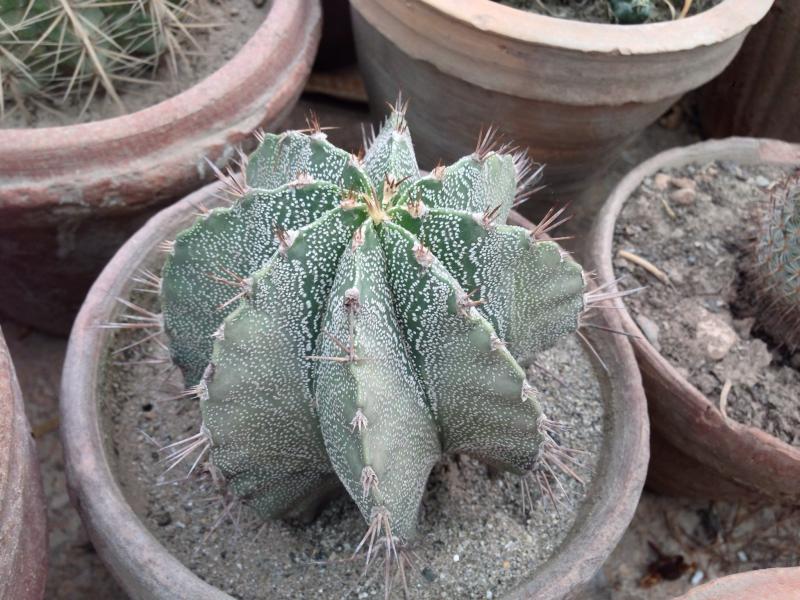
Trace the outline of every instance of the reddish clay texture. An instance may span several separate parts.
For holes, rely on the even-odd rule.
[[[719,74],[737,53],[750,27],[763,17],[773,1],[728,0],[696,16],[680,20],[632,26],[589,23],[549,17],[484,0],[385,0],[352,0],[353,18],[358,56],[373,110],[377,113],[401,91],[412,101],[407,116],[422,164],[448,163],[472,151],[478,130],[494,123],[538,162],[547,163],[546,188],[536,200],[554,202],[576,201],[605,173],[626,141],[657,119],[677,98]],[[531,201],[525,209],[537,213]]]
[[[155,216],[117,252],[91,289],[78,316],[70,340],[62,382],[61,405],[61,432],[66,456],[68,480],[72,498],[101,557],[131,597],[152,600],[177,598],[232,600],[229,596],[205,583],[185,567],[156,540],[134,513],[115,481],[104,440],[102,404],[114,399],[101,398],[100,391],[110,334],[96,325],[113,319],[119,307],[114,298],[127,296],[133,284],[130,277],[142,267],[158,269],[158,243],[171,238],[195,220],[198,203],[210,208],[219,204],[217,184],[199,190]],[[621,336],[593,335],[591,339],[609,367],[608,376],[601,376],[608,418],[607,442],[585,507],[571,535],[557,553],[530,577],[529,581],[508,597],[554,600],[576,597],[612,551],[633,516],[644,481],[648,457],[648,425],[643,392],[633,353],[627,340]],[[532,224],[514,214],[511,221],[532,228]],[[607,316],[609,327],[619,327],[613,314]]]
[[[0,600],[40,600],[44,596],[47,567],[47,533],[44,498],[36,449],[25,414],[23,400],[10,355],[0,331]]]
[[[778,568],[766,569],[742,573],[721,578],[701,586],[680,597],[676,600],[800,600],[800,567],[794,568]]]
[[[191,191],[214,176],[206,160],[222,165],[234,156],[236,146],[252,144],[252,132],[260,127],[276,128],[296,102],[309,73],[319,39],[321,15],[319,4],[313,0],[273,0],[265,21],[234,58],[209,77],[179,95],[133,114],[74,126],[32,129],[0,129],[0,314],[54,333],[66,333],[89,285],[116,249],[157,209]]]
[[[621,322],[626,332],[635,336],[633,344],[644,384],[652,426],[651,459],[647,483],[654,491],[672,495],[722,499],[769,498],[797,502],[800,498],[800,450],[759,429],[738,423],[728,418],[701,392],[685,378],[646,339],[619,300]],[[615,223],[627,200],[644,179],[661,170],[720,160],[751,164],[800,165],[800,146],[772,140],[749,138],[731,138],[668,150],[644,162],[631,171],[612,192],[599,214],[589,240],[586,255],[593,261],[601,282],[615,279],[612,260]]]

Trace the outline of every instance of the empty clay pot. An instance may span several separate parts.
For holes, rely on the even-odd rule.
[[[757,428],[741,424],[729,419],[646,340],[622,302],[618,301],[619,311],[624,330],[635,337],[632,341],[644,382],[652,428],[650,465],[647,483],[655,491],[671,495],[721,499],[764,498],[793,501],[800,501],[800,450]],[[589,239],[587,256],[594,262],[600,281],[611,281],[615,277],[612,262],[615,223],[627,200],[644,179],[662,170],[694,163],[705,164],[719,159],[745,164],[800,165],[800,146],[772,140],[749,138],[730,138],[723,140],[706,142],[663,152],[637,166],[615,188],[600,211]]]
[[[115,400],[103,395],[104,363],[108,360],[111,332],[95,325],[113,320],[121,305],[114,298],[127,296],[133,284],[130,277],[144,266],[158,273],[165,254],[158,251],[159,242],[173,237],[196,219],[197,206],[217,207],[219,187],[215,184],[200,190],[156,215],[118,251],[91,289],[78,316],[70,340],[62,382],[61,411],[68,480],[73,502],[79,511],[97,551],[130,596],[137,599],[169,599],[180,598],[232,600],[230,596],[204,582],[181,563],[150,533],[133,509],[116,480],[115,461],[105,440],[109,406]],[[647,464],[648,423],[638,371],[628,340],[620,336],[595,335],[591,338],[609,367],[608,375],[598,369],[606,407],[606,441],[588,500],[562,547],[508,598],[555,600],[574,596],[588,583],[615,546],[633,516],[643,483]],[[532,228],[532,224],[515,214],[509,221]],[[608,314],[612,328],[617,317]]]
[[[206,79],[176,96],[130,115],[65,127],[29,129],[0,129],[0,314],[55,334],[66,334],[90,284],[119,246],[155,211],[213,178],[207,159],[221,166],[234,157],[236,146],[249,144],[256,128],[274,129],[293,107],[309,73],[319,39],[321,15],[317,0],[273,0],[262,26],[231,60]]]
[[[532,159],[548,165],[544,181],[548,186],[535,200],[551,203],[577,202],[614,161],[625,142],[657,119],[677,98],[719,74],[736,54],[750,28],[764,16],[773,1],[727,0],[702,14],[674,21],[639,25],[599,24],[547,17],[486,0],[352,0],[353,20],[359,62],[375,115],[383,113],[386,101],[394,101],[400,89],[411,102],[407,118],[414,132],[417,152],[422,164],[448,163],[473,150],[479,130],[494,124],[519,146],[529,148]]]
[[[40,600],[44,597],[47,568],[47,533],[44,498],[36,448],[25,413],[22,396],[8,349],[0,331],[0,600]]]

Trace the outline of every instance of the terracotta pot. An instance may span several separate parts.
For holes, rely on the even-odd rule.
[[[701,586],[680,597],[679,600],[800,600],[800,568],[773,568],[742,573],[721,578]]]
[[[319,48],[314,65],[314,70],[325,70],[334,69],[350,65],[356,62],[356,58],[349,4],[349,0],[322,0],[323,21],[322,32]]]
[[[44,498],[36,448],[24,410],[24,403],[9,352],[0,331],[0,600],[41,600],[44,595],[46,579],[48,546]]]
[[[164,255],[157,250],[158,243],[173,236],[196,219],[196,205],[212,206],[219,202],[212,197],[218,188],[212,184],[157,214],[121,248],[94,284],[78,316],[71,336],[64,370],[61,399],[62,431],[70,492],[98,552],[127,592],[134,598],[164,598],[189,597],[195,600],[230,597],[204,583],[166,550],[138,519],[115,479],[104,430],[105,409],[110,400],[100,393],[110,337],[108,330],[95,326],[114,317],[118,310],[116,296],[124,297],[132,290],[131,275],[143,267],[159,270]],[[561,549],[510,597],[555,600],[582,588],[592,577],[615,546],[634,514],[646,472],[648,428],[644,397],[632,350],[626,339],[615,336],[594,336],[594,342],[610,367],[610,376],[601,376],[606,404],[606,441],[589,497],[574,527]]]
[[[446,164],[474,149],[479,129],[495,123],[518,145],[529,148],[531,157],[548,165],[545,181],[549,187],[536,197],[550,203],[576,202],[607,170],[626,141],[657,119],[677,98],[719,74],[737,52],[749,28],[765,15],[773,0],[727,0],[702,14],[678,21],[631,26],[587,23],[543,16],[485,0],[351,0],[357,52],[374,113],[383,113],[386,101],[394,101],[400,89],[411,101],[407,120],[415,133],[415,144],[422,164],[434,164],[441,158]],[[535,211],[530,202],[524,210]]]
[[[709,399],[686,379],[645,338],[621,302],[620,317],[625,330],[637,336],[633,343],[645,387],[652,426],[650,469],[648,475],[648,486],[658,492],[673,495],[727,499],[767,497],[792,501],[800,500],[800,450],[759,429],[741,424],[725,417]],[[627,200],[645,178],[663,169],[677,168],[689,164],[725,160],[748,164],[800,165],[800,147],[773,140],[746,138],[732,138],[706,142],[666,151],[644,162],[628,173],[613,191],[599,213],[587,247],[601,281],[610,281],[615,278],[612,263],[615,223]]]
[[[257,127],[275,128],[292,108],[309,73],[319,39],[320,9],[317,0],[273,0],[265,21],[234,58],[209,77],[175,97],[129,115],[69,127],[0,130],[0,314],[54,333],[66,333],[88,287],[116,249],[157,209],[195,189],[213,177],[206,158],[222,165],[234,156],[236,145],[248,144]]]
[[[766,17],[751,31],[736,58],[722,74],[698,91],[700,125],[705,136],[719,138],[735,135],[778,138],[787,141],[800,142],[800,121],[797,117],[797,108],[800,103],[800,4],[794,0],[777,0]]]

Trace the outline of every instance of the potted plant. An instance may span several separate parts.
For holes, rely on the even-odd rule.
[[[785,170],[800,166],[800,147],[773,140],[732,138],[668,150],[635,167],[614,189],[599,214],[588,243],[588,255],[594,258],[600,278],[634,279],[651,287],[632,303],[619,304],[624,330],[637,337],[633,342],[645,386],[653,431],[648,486],[663,493],[711,498],[769,497],[788,501],[800,499],[800,449],[793,438],[797,371],[791,307],[783,299],[766,300],[774,290],[783,290],[792,284],[768,281],[772,267],[762,267],[757,249],[775,234],[793,248],[789,231],[781,233],[781,219],[790,225],[792,219],[774,211],[793,202],[792,187],[782,182]],[[783,312],[777,328],[770,317],[776,306]],[[770,226],[770,214],[778,219]]]
[[[773,138],[800,143],[800,125],[795,118],[794,108],[800,91],[800,41],[797,33],[800,26],[800,5],[784,0],[777,0],[766,16],[750,33],[740,52],[723,73],[697,91],[698,116],[702,134],[708,137],[748,136]],[[779,64],[781,68],[767,68]]]
[[[40,600],[44,596],[47,566],[47,534],[44,498],[36,449],[25,414],[23,400],[10,355],[0,331],[0,539],[4,540],[0,548],[0,597],[24,600]]]
[[[548,187],[539,198],[555,203],[575,201],[606,172],[626,142],[653,122],[686,91],[696,88],[720,73],[738,51],[748,31],[768,11],[771,1],[726,0],[697,15],[667,21],[630,25],[575,21],[534,13],[536,2],[516,2],[531,7],[530,11],[487,0],[392,0],[378,3],[365,0],[352,1],[357,54],[373,109],[378,110],[401,89],[415,99],[408,120],[418,133],[419,151],[424,164],[451,160],[469,150],[473,133],[481,127],[502,123],[505,130],[538,161],[548,165]]]
[[[220,183],[203,189],[156,215],[116,255],[91,290],[73,330],[62,382],[63,437],[73,498],[100,554],[133,598],[227,598],[270,590],[272,598],[373,588],[349,556],[361,549],[385,559],[386,584],[415,552],[423,578],[404,582],[413,588],[428,585],[445,594],[503,593],[507,597],[561,598],[581,591],[617,542],[635,509],[646,466],[647,421],[627,339],[601,331],[615,328],[614,310],[577,318],[587,306],[605,305],[605,291],[585,291],[581,268],[545,236],[557,217],[535,226],[509,211],[519,188],[531,183],[530,163],[485,139],[472,155],[420,178],[403,112],[398,103],[363,159],[333,147],[313,120],[308,131],[265,136],[241,176],[227,181],[234,204],[227,209]],[[153,486],[161,471],[179,472],[181,460],[208,485],[226,481],[222,514],[186,504],[186,487]],[[183,372],[189,405],[172,402],[144,382],[165,380],[157,365],[172,362],[157,349],[166,342]],[[230,539],[239,523],[239,501],[257,513],[263,538],[253,552]],[[586,330],[604,367],[576,342],[557,360],[542,349],[579,325]],[[349,491],[331,503],[311,526],[285,524],[273,517],[311,518],[331,492]],[[513,470],[540,488],[539,492],[509,475],[487,478],[484,466],[465,455],[478,455],[499,471]],[[540,407],[573,415],[575,427],[566,430],[544,417]],[[586,446],[590,478],[576,470],[570,444]],[[166,465],[142,437],[169,439]],[[560,504],[561,516],[531,499],[538,494]],[[564,380],[563,401],[547,402],[557,380]],[[433,469],[441,454],[456,449],[465,454]],[[521,503],[527,526],[508,509]],[[559,468],[571,475],[559,483],[553,477]],[[530,293],[531,278],[542,282]]]
[[[1,314],[54,333],[65,333],[91,282],[119,245],[156,210],[213,178],[213,165],[223,166],[235,157],[237,145],[247,143],[255,129],[275,127],[296,102],[310,69],[319,38],[320,10],[317,1],[276,0],[257,10],[248,2],[241,5],[262,14],[263,21],[235,56],[207,77],[174,96],[130,114],[58,127],[0,128],[0,278]],[[94,12],[77,16],[84,34],[93,27]],[[234,36],[240,24],[226,12],[224,18]],[[217,38],[219,52],[227,52],[224,39]],[[5,93],[6,113],[11,94]],[[50,114],[40,106],[39,116]],[[163,4],[130,2],[135,5]],[[119,96],[123,103],[131,98]]]
[[[800,568],[774,568],[753,571],[724,577],[705,584],[680,597],[680,600],[739,600],[745,598],[768,598],[772,600],[792,600],[797,597],[797,591],[800,587]]]

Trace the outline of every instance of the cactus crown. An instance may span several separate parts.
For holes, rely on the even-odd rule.
[[[45,99],[63,102],[72,98],[87,97],[87,103],[100,87],[123,109],[115,86],[122,82],[127,82],[158,66],[161,57],[166,54],[170,68],[176,72],[179,60],[187,59],[181,44],[186,41],[194,42],[188,28],[197,26],[191,0],[14,0],[0,0],[0,113],[5,112],[5,99],[23,109],[26,98],[36,102]]]
[[[504,223],[519,193],[537,174],[526,159],[484,136],[473,154],[421,177],[401,103],[397,103],[362,159],[333,146],[313,120],[309,131],[262,135],[260,146],[244,163],[245,177],[230,180],[234,204],[207,212],[164,248],[169,252],[160,286],[164,323],[173,357],[201,402],[202,430],[184,446],[208,444],[212,462],[234,492],[266,518],[292,515],[314,506],[324,491],[343,484],[369,524],[368,541],[412,538],[428,473],[443,453],[464,452],[512,473],[529,474],[549,491],[545,470],[568,469],[572,456],[549,435],[555,425],[544,416],[523,367],[536,353],[577,328],[585,305],[583,271],[552,241],[541,239],[556,215],[531,231]]]
[[[769,202],[756,216],[757,229],[746,276],[757,310],[756,317],[758,325],[768,336],[791,352],[800,348],[800,170],[789,176],[773,189]]]

